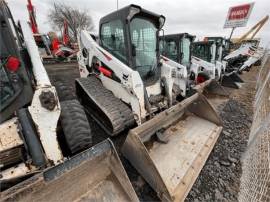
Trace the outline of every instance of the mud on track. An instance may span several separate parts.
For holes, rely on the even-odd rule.
[[[256,83],[256,78],[258,67],[253,67],[250,72],[244,73],[241,77],[245,82],[239,90],[226,89],[231,93],[230,97],[227,101],[227,103],[222,100],[212,100],[212,103],[219,113],[223,121],[224,129],[219,138],[212,152],[194,185],[186,199],[186,201],[211,201],[215,200],[222,201],[237,201],[237,197],[239,189],[241,170],[241,163],[240,161],[241,155],[245,150],[247,143],[249,131],[252,119],[252,102],[254,98]],[[54,84],[60,81],[68,84],[75,92],[74,80],[79,77],[78,67],[76,63],[59,63],[55,64],[45,65],[52,83]],[[141,201],[159,201],[155,193],[131,165],[119,154],[125,168],[136,192]],[[90,124],[94,133],[94,142],[97,143],[101,141],[107,137],[104,131],[90,118],[89,119]],[[125,139],[125,132],[124,134],[112,139],[118,151]]]

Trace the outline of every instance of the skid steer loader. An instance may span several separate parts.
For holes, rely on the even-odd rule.
[[[228,94],[218,83],[214,78],[215,77],[210,78],[207,69],[203,69],[200,65],[206,63],[205,66],[210,70],[216,68],[212,65],[200,59],[201,63],[196,63],[191,55],[191,45],[195,38],[196,37],[187,33],[180,33],[176,34],[165,35],[160,37],[160,43],[161,51],[163,59],[168,61],[173,60],[170,62],[176,62],[187,67],[188,72],[189,84],[193,90],[199,91],[203,93],[207,96],[212,95],[224,96],[228,96]],[[211,82],[207,82],[203,84],[202,83],[209,79],[211,79]]]
[[[195,36],[187,33],[181,33],[177,34],[173,34],[165,35],[160,37],[160,44],[161,54],[166,57],[176,62],[185,66],[189,69],[190,69],[191,63],[191,43],[195,40]]]
[[[159,32],[165,21],[165,17],[146,10],[136,5],[129,5],[104,17],[100,20],[99,39],[97,43],[88,31],[81,31],[78,41],[80,49],[78,55],[81,78],[76,80],[76,89],[78,98],[86,109],[109,135],[114,136],[131,129],[123,146],[122,151],[124,155],[157,193],[162,200],[176,201],[183,200],[197,177],[216,141],[222,129],[221,123],[215,111],[204,96],[198,93],[179,102],[177,96],[185,96],[186,90],[187,71],[185,66],[165,60],[159,54]]]
[[[218,60],[219,56],[219,51],[217,48],[218,44],[214,42],[210,41],[201,41],[197,42],[193,42],[192,47],[192,63],[191,72],[192,72],[196,75],[199,75],[201,72],[200,77],[196,76],[197,80],[199,80],[203,81],[209,78],[215,79],[219,81],[221,78],[223,72],[225,72],[226,64],[225,64]]]
[[[138,201],[136,195],[120,162],[116,152],[111,142],[107,140],[98,145],[92,147],[92,136],[89,124],[83,108],[76,99],[59,102],[56,90],[51,84],[38,52],[31,30],[27,22],[22,22],[20,28],[15,24],[7,4],[1,0],[0,5],[0,76],[1,80],[0,89],[0,177],[0,201],[67,201],[91,199],[102,201]],[[89,185],[82,187],[83,183]],[[67,194],[66,199],[63,194]]]
[[[238,89],[243,81],[238,74],[238,72],[236,71],[230,71],[230,69],[227,61],[224,60],[224,56],[225,57],[229,54],[230,46],[231,45],[230,41],[222,37],[205,37],[204,40],[207,43],[213,43],[216,45],[212,47],[217,54],[216,55],[216,63],[218,64],[222,63],[222,73],[220,81],[222,85],[227,87],[234,88]]]

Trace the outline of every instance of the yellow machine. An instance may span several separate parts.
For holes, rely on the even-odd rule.
[[[244,34],[240,37],[239,38],[235,38],[231,39],[231,40],[233,44],[233,49],[237,48],[238,47],[243,43],[251,43],[257,47],[258,47],[260,40],[259,38],[255,38],[256,34],[258,33],[268,20],[269,19],[269,15],[267,15],[256,24]]]

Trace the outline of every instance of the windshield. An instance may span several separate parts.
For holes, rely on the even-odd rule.
[[[134,58],[135,62],[135,66],[134,68],[138,71],[141,76],[142,77],[146,77],[150,74],[153,73],[156,68],[157,62],[157,29],[153,23],[148,20],[141,18],[135,18],[131,21],[130,26],[131,37],[132,49],[132,54]]]
[[[184,38],[182,39],[181,48],[183,54],[182,57],[182,65],[187,66],[189,66],[190,62],[189,63],[190,57],[190,47],[191,43],[190,39],[186,38]]]
[[[195,43],[193,47],[192,54],[197,57],[202,59],[203,60],[210,62],[211,60],[211,52],[210,47],[204,44],[197,44]]]
[[[111,53],[117,58],[123,62],[123,63],[127,64],[126,59],[126,52],[124,36],[124,28],[122,22],[119,20],[115,20],[107,23],[104,23],[101,27],[101,35],[100,37],[103,48],[110,52]]]
[[[177,62],[177,45],[176,45],[175,41],[165,41],[164,46],[164,47],[163,51],[165,56],[172,60],[173,60]]]

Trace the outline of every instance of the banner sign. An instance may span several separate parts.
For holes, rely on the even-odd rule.
[[[224,28],[229,28],[242,27],[246,26],[248,20],[254,5],[254,1],[253,3],[246,4],[232,7],[230,7],[228,12],[226,20],[224,26]]]

